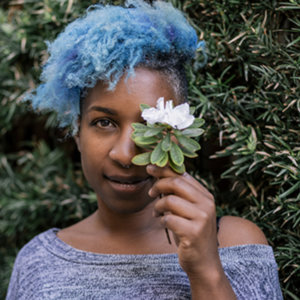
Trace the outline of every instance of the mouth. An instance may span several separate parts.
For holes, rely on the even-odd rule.
[[[152,177],[150,176],[145,176],[141,177],[137,176],[126,177],[120,176],[110,176],[104,175],[104,177],[109,183],[113,188],[115,190],[121,192],[136,192],[143,188],[146,184],[150,182]]]
[[[104,175],[105,178],[111,181],[121,184],[135,184],[139,183],[148,179],[150,179],[150,176],[141,177],[135,176],[128,177],[116,176],[110,176]]]

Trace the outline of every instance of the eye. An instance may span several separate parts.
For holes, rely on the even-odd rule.
[[[107,119],[103,118],[105,119],[98,119],[94,121],[93,120],[93,125],[100,128],[110,128],[115,127],[114,123],[111,120]]]

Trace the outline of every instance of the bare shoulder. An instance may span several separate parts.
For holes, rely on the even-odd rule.
[[[239,245],[250,244],[263,244],[268,245],[267,239],[261,229],[251,221],[239,217],[229,216],[223,216],[220,220],[219,226],[218,239],[219,243],[219,247],[227,247]]]

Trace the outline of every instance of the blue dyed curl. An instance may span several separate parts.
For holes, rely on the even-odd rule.
[[[154,60],[160,56],[171,55],[178,58],[182,61],[187,61],[193,57],[197,48],[197,36],[195,31],[188,23],[181,12],[168,3],[161,1],[154,2],[152,6],[140,0],[127,0],[125,7],[106,5],[95,5],[89,8],[85,16],[70,23],[62,33],[52,43],[48,43],[48,49],[50,56],[43,70],[41,77],[42,84],[32,93],[26,96],[25,100],[30,100],[34,109],[39,111],[44,110],[56,110],[60,127],[71,126],[74,135],[77,131],[77,121],[80,111],[80,98],[83,90],[94,87],[99,80],[108,82],[108,88],[112,91],[126,70],[128,73],[127,78],[134,74],[134,67],[150,59]]]

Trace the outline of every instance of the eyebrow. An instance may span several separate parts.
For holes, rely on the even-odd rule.
[[[102,112],[112,115],[117,115],[117,112],[115,110],[99,106],[93,106],[87,110],[89,111],[87,112],[96,111]]]

